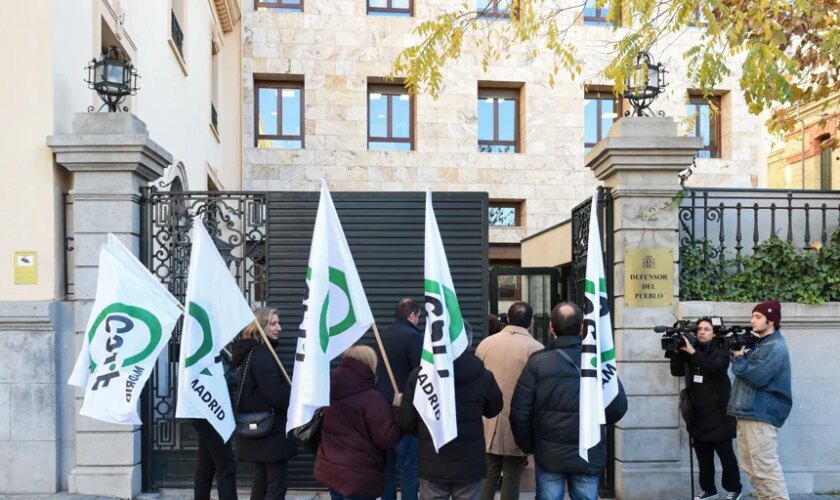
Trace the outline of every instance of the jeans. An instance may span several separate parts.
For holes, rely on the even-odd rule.
[[[250,499],[253,500],[284,500],[287,489],[287,461],[282,461],[278,462],[258,462],[254,463],[253,476],[253,482]]]
[[[330,494],[331,500],[376,500],[376,497],[354,496],[347,495],[343,495],[338,492],[334,490],[330,489]]]
[[[484,480],[480,479],[476,481],[456,483],[440,483],[428,481],[420,479],[420,500],[455,500],[479,500],[481,492],[482,484]]]
[[[527,456],[511,456],[491,454],[485,454],[487,466],[487,474],[481,494],[481,500],[494,500],[496,489],[500,475],[502,477],[501,496],[501,500],[518,500],[521,473],[527,464]]]
[[[720,459],[722,468],[722,486],[728,492],[740,492],[742,489],[738,464],[732,445],[732,440],[708,443],[695,441],[694,446],[699,468],[699,481],[702,491],[713,493],[717,492],[715,481],[715,470],[714,456],[715,452]]]
[[[400,487],[402,500],[417,500],[418,482],[417,468],[418,452],[418,437],[411,435],[405,435],[398,443],[394,449],[388,452],[385,474],[385,485],[381,496],[382,500],[396,500],[395,469],[400,470]]]
[[[569,492],[571,500],[597,500],[600,474],[592,475],[578,475],[559,473],[553,473],[543,470],[537,465],[535,470],[536,474],[536,500],[563,500],[565,493],[566,483],[568,480],[569,486]]]
[[[219,500],[237,500],[236,481],[236,464],[230,440],[226,444],[212,426],[205,420],[193,419],[192,424],[199,434],[198,447],[198,460],[194,480],[194,499],[199,500],[210,500],[213,480],[215,475]]]

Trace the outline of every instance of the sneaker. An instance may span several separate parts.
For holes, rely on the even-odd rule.
[[[704,491],[699,494],[699,495],[695,497],[695,500],[704,500],[708,499],[717,498],[718,496],[717,492],[708,492]]]
[[[738,500],[742,497],[742,492],[740,491],[736,491],[738,492],[730,492],[726,495],[725,500]]]

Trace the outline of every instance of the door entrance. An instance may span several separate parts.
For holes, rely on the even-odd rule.
[[[545,346],[550,338],[549,322],[551,309],[559,302],[560,294],[559,286],[560,280],[560,272],[557,268],[543,267],[533,268],[495,268],[490,271],[490,313],[496,315],[505,314],[512,303],[523,300],[532,306],[534,313],[534,319],[533,336]]]

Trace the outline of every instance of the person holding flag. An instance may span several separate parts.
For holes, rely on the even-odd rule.
[[[230,440],[235,424],[222,355],[223,348],[246,326],[254,320],[254,316],[240,289],[200,219],[195,219],[192,229],[189,278],[186,294],[185,316],[180,348],[176,418],[189,418],[199,435],[198,460],[194,484],[194,499],[209,500],[213,477],[216,476],[220,500],[236,500],[236,467]]]
[[[287,476],[288,460],[297,455],[297,443],[286,433],[286,416],[289,404],[290,388],[269,349],[276,349],[282,328],[277,310],[272,308],[259,308],[254,311],[256,319],[243,330],[240,340],[232,345],[233,365],[239,370],[240,384],[233,403],[239,413],[273,412],[273,426],[270,432],[262,437],[247,437],[236,433],[235,446],[237,460],[253,463],[253,483],[250,498],[254,500],[284,500],[287,489]],[[266,346],[262,340],[258,323],[270,341],[271,347]]]
[[[472,342],[472,330],[462,316],[432,205],[431,190],[427,190],[425,232],[425,276],[424,283],[427,320],[420,365],[409,374],[401,403],[400,424],[402,431],[419,436],[419,458],[420,500],[445,498],[478,500],[486,473],[485,446],[482,417],[493,418],[501,412],[503,405],[502,393],[493,376],[469,348]]]
[[[554,338],[545,351],[530,358],[517,384],[511,406],[511,424],[517,444],[526,452],[535,450],[537,493],[538,499],[562,499],[567,479],[572,499],[596,499],[600,472],[606,464],[605,425],[616,423],[627,411],[627,399],[616,372],[615,351],[601,244],[601,233],[598,221],[598,191],[592,196],[584,290],[584,313],[575,304],[566,303],[555,306],[551,316],[551,333]]]

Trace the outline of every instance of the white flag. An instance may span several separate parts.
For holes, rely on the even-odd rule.
[[[347,242],[326,184],[322,181],[321,194],[314,229],[307,272],[307,290],[304,302],[304,314],[297,346],[289,407],[287,417],[287,432],[310,421],[316,409],[330,405],[330,361],[341,354],[367,332],[374,321]]]
[[[220,354],[222,349],[246,326],[255,319],[249,305],[201,221],[197,218],[193,224],[188,286],[186,294],[186,310],[180,348],[176,417],[207,419],[226,443],[236,427]]]
[[[142,424],[136,409],[139,397],[160,353],[166,346],[176,322],[181,313],[179,303],[115,236],[109,234],[107,243],[101,247],[100,254],[96,297],[87,325],[81,350],[68,383],[85,389],[84,402],[79,414],[111,423],[137,425]]]
[[[586,262],[584,318],[585,336],[582,343],[580,393],[579,455],[588,462],[588,449],[598,444],[601,439],[601,425],[606,424],[605,408],[618,394],[618,380],[616,373],[615,352],[601,245],[601,234],[598,219],[598,191],[592,197]]]
[[[430,432],[436,451],[458,436],[455,402],[455,392],[453,363],[469,346],[455,289],[451,277],[445,252],[433,209],[431,189],[429,188],[426,195],[425,236],[425,258],[424,287],[427,318],[419,373],[413,403]]]

